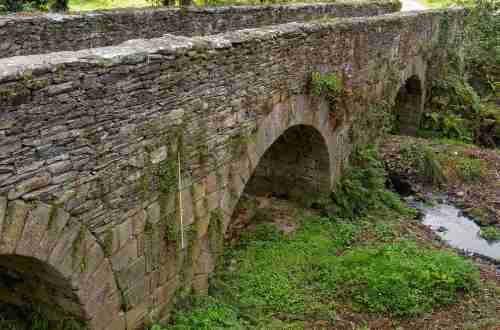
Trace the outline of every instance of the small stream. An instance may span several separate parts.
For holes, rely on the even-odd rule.
[[[449,204],[441,203],[433,206],[429,206],[422,203],[409,200],[409,204],[423,212],[423,223],[428,226],[434,231],[446,242],[452,247],[470,253],[478,254],[495,260],[500,261],[500,241],[494,242],[489,242],[479,236],[480,228],[474,221],[462,214],[461,210]]]

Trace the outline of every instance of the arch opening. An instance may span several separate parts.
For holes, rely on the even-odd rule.
[[[70,280],[63,277],[55,268],[44,262],[31,257],[16,255],[0,255],[0,329],[7,329],[28,330],[32,328],[34,323],[49,329],[85,329],[87,324],[83,308],[71,284]]]
[[[320,133],[313,126],[297,125],[288,129],[272,144],[261,158],[250,179],[245,186],[244,193],[251,195],[260,196],[271,194],[276,197],[288,199],[301,199],[308,194],[316,194],[329,189],[330,179],[328,149]]]
[[[262,210],[266,208],[270,211],[281,202],[285,203],[289,201],[301,204],[308,204],[321,194],[329,192],[330,188],[330,165],[328,148],[322,135],[315,127],[306,125],[297,125],[289,128],[269,147],[260,159],[245,187],[235,208],[227,233],[227,237],[233,239],[239,236],[238,232],[244,227],[251,226],[255,216],[263,214]],[[272,221],[280,221],[274,215]]]
[[[396,97],[394,109],[398,126],[396,132],[402,135],[406,135],[415,136],[420,124],[420,119],[423,108],[423,92],[420,79],[415,75],[407,79],[404,85],[400,89]]]

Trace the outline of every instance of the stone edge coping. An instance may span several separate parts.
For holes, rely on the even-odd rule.
[[[403,23],[406,19],[447,14],[458,14],[466,12],[463,8],[451,8],[449,9],[436,9],[424,11],[402,12],[369,17],[334,19],[330,21],[320,21],[304,23],[289,23],[258,28],[245,29],[207,36],[193,37],[185,37],[167,34],[160,38],[146,39],[133,39],[117,45],[76,51],[66,51],[35,55],[19,56],[0,59],[0,83],[4,83],[19,80],[27,73],[34,76],[39,75],[56,70],[58,66],[87,65],[109,67],[119,65],[132,65],[146,62],[152,59],[163,58],[167,60],[173,56],[186,54],[192,52],[197,53],[210,50],[229,48],[233,45],[256,41],[273,39],[282,36],[317,32],[323,30],[340,32],[357,30],[365,25],[398,24]]]
[[[203,7],[192,7],[184,9],[163,7],[157,8],[146,7],[140,8],[127,8],[104,10],[76,12],[70,12],[66,14],[51,13],[28,15],[13,14],[0,16],[0,28],[7,24],[15,22],[28,22],[32,21],[34,25],[38,20],[47,21],[61,22],[69,20],[92,18],[100,16],[141,15],[146,15],[153,14],[157,12],[170,12],[174,14],[181,12],[204,13],[211,14],[238,13],[266,11],[270,9],[281,10],[299,10],[304,8],[333,7],[347,7],[374,6],[379,7],[392,5],[393,12],[397,11],[397,5],[400,0],[380,0],[376,1],[370,0],[338,0],[333,2],[299,3],[268,5],[241,5],[225,6]]]

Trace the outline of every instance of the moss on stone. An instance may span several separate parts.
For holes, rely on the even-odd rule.
[[[85,246],[85,241],[87,233],[87,228],[83,224],[80,228],[76,238],[75,239],[72,246],[72,258],[73,268],[78,267],[80,272],[86,272],[88,263]]]
[[[217,208],[210,211],[208,233],[212,250],[217,257],[221,256],[224,246],[223,220],[224,220],[223,212],[221,208]]]
[[[112,253],[114,237],[113,232],[111,228],[108,228],[105,233],[104,242],[104,251],[109,257]]]
[[[57,218],[59,210],[60,210],[63,205],[62,203],[58,203],[56,202],[49,206],[50,207],[49,212],[47,228],[50,230],[53,226]]]

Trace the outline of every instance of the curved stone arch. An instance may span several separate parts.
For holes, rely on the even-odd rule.
[[[29,204],[21,200],[12,200],[2,206],[7,212],[0,212],[0,266],[3,258],[14,272],[23,271],[17,267],[15,262],[20,261],[33,265],[32,274],[26,274],[28,280],[36,278],[41,280],[40,287],[46,289],[47,296],[55,315],[72,317],[87,322],[91,329],[106,329],[115,324],[124,324],[120,312],[121,300],[109,261],[106,257],[102,248],[88,229],[72,219],[69,214],[57,206],[52,206],[41,203]],[[34,301],[43,303],[43,299],[33,296]],[[24,293],[30,298],[30,292]]]
[[[400,134],[409,135],[415,135],[420,123],[424,109],[426,94],[426,80],[427,64],[422,57],[416,56],[400,73],[400,77],[398,87],[395,91],[397,93],[390,97],[392,98],[396,113],[399,117],[400,129],[399,127]]]
[[[228,184],[233,191],[228,194],[233,195],[223,200],[223,208],[226,212],[226,218],[224,224],[224,232],[226,231],[237,203],[253,173],[266,152],[288,129],[298,126],[306,126],[311,127],[320,134],[328,152],[329,172],[329,188],[333,187],[336,177],[339,173],[339,169],[345,161],[349,152],[350,148],[347,144],[348,127],[345,125],[333,126],[330,108],[326,101],[306,95],[297,95],[274,105],[271,112],[258,123],[255,135],[247,142],[245,154],[233,165]]]

